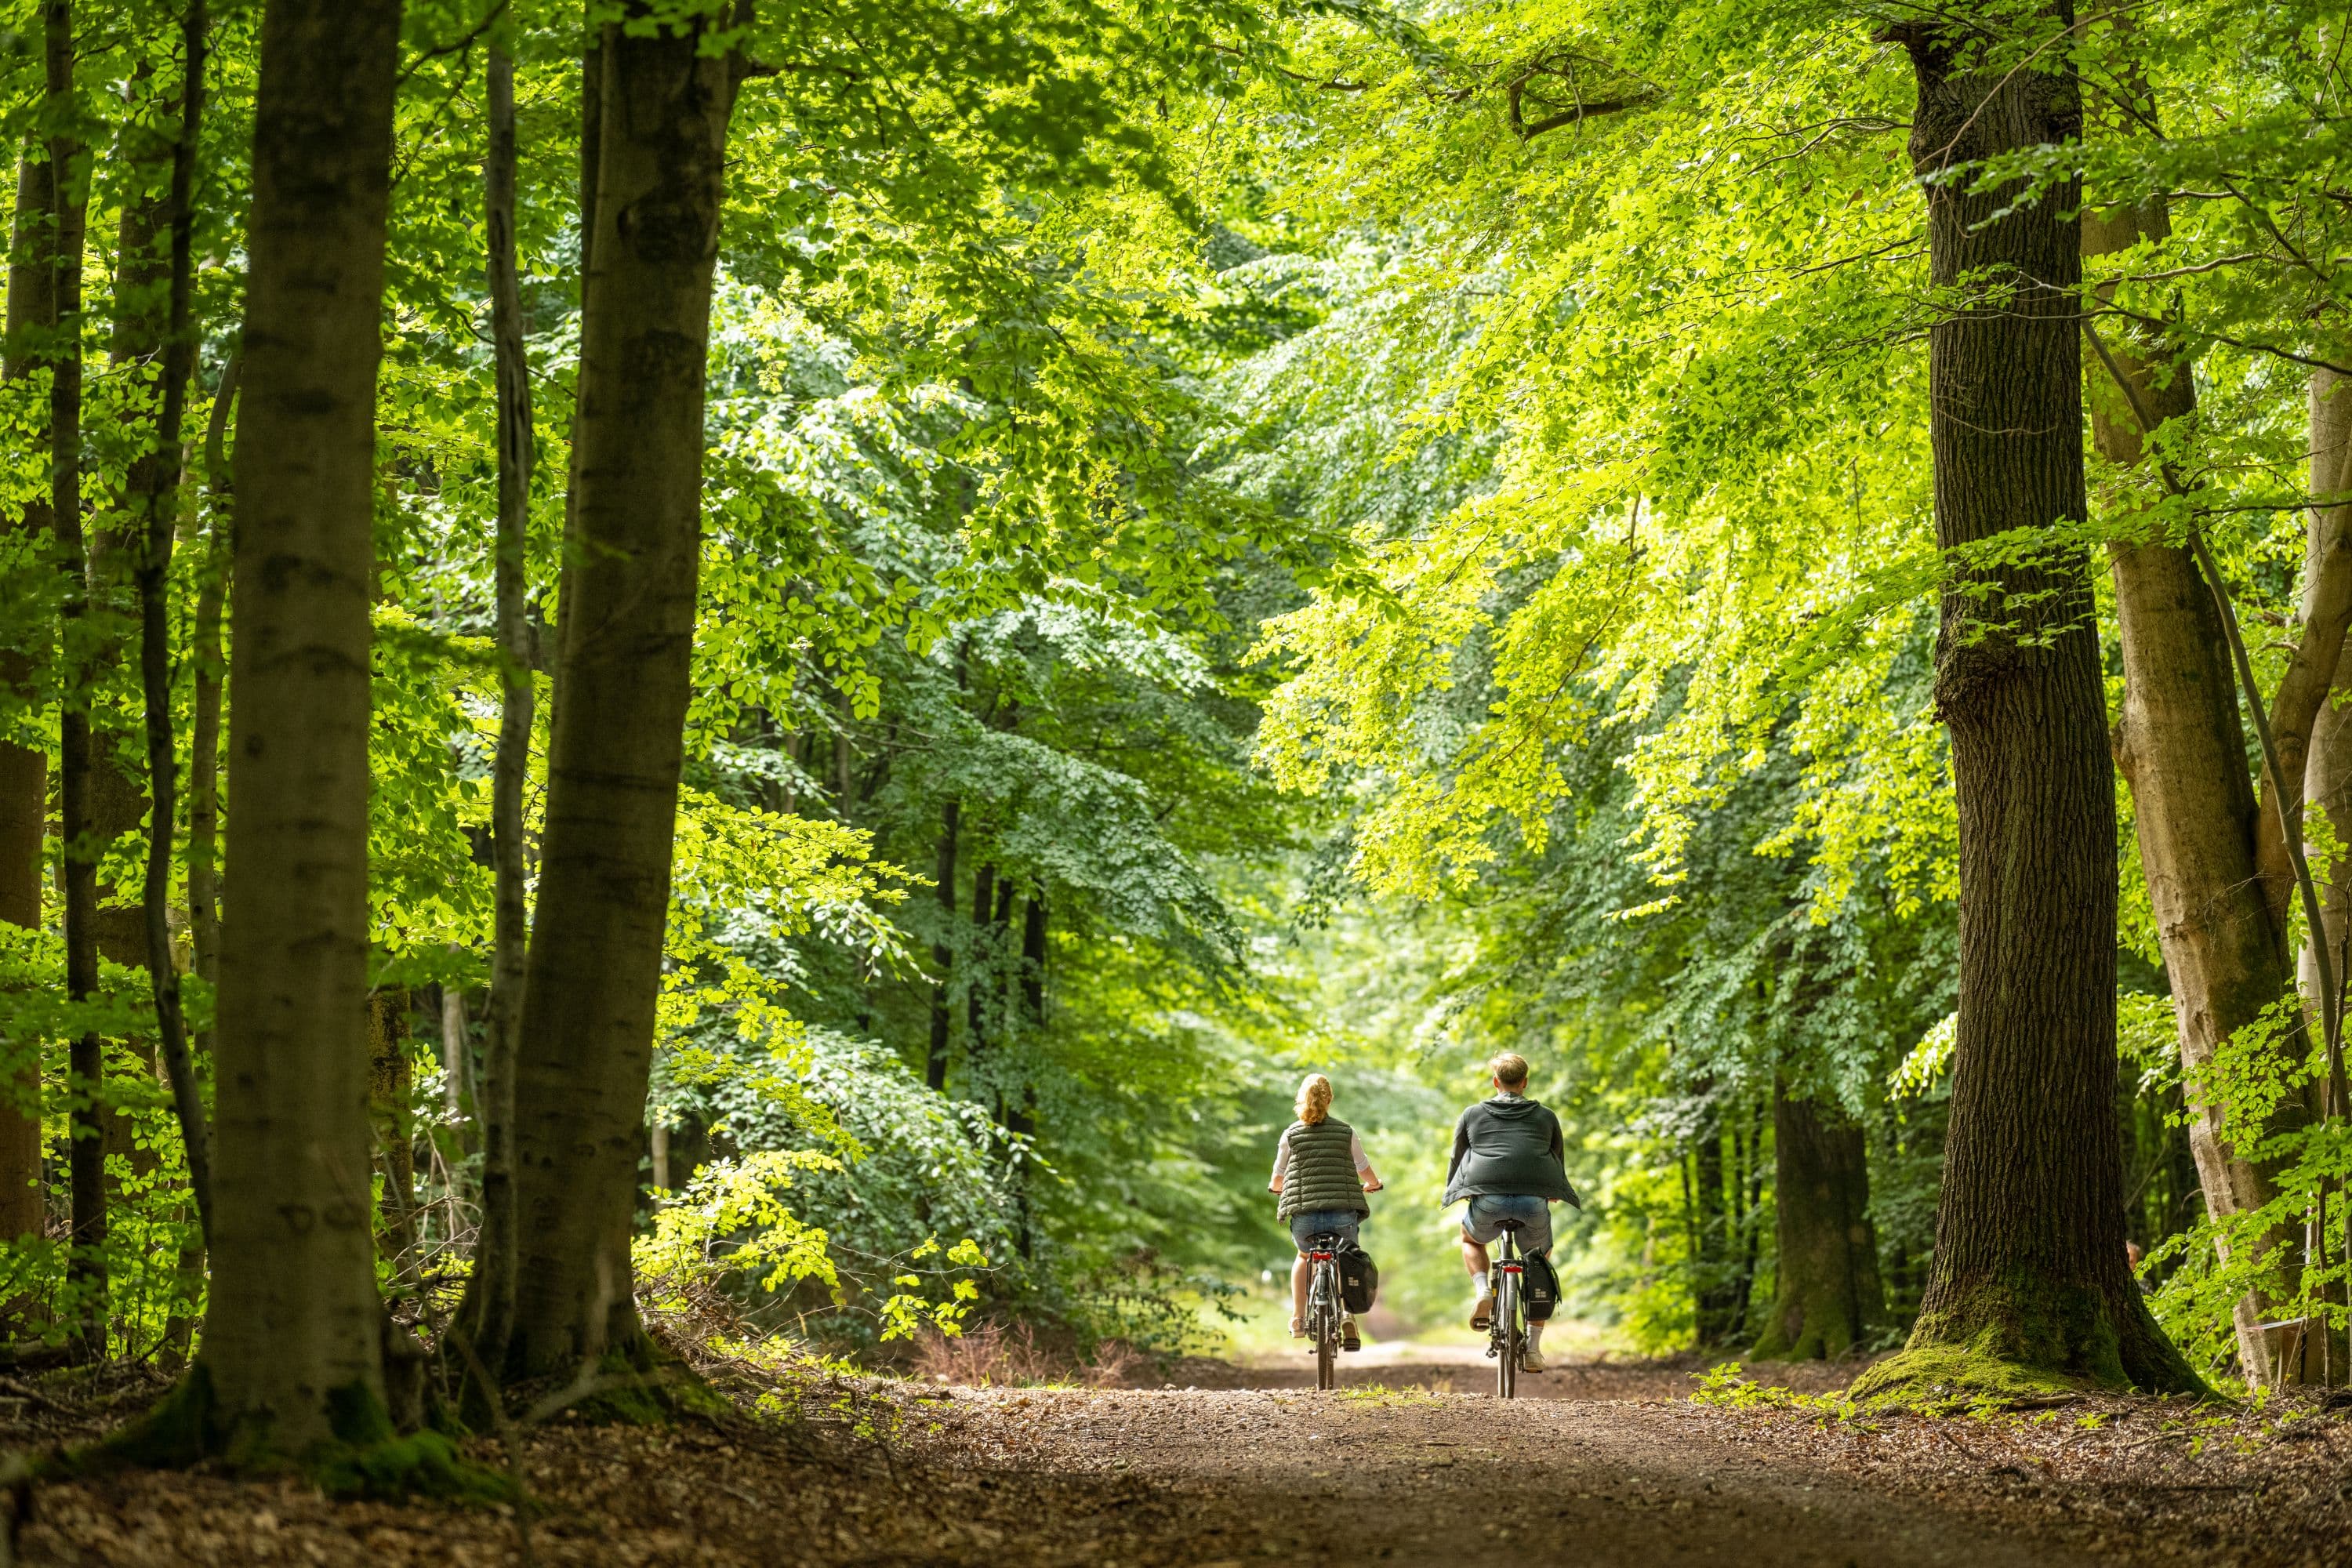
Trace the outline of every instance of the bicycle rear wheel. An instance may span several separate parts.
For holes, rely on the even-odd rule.
[[[1516,1379],[1522,1349],[1522,1331],[1519,1322],[1519,1280],[1517,1276],[1507,1273],[1499,1277],[1494,1304],[1494,1332],[1496,1347],[1497,1397],[1507,1400],[1516,1397]]]
[[[1336,1387],[1336,1367],[1337,1338],[1327,1330],[1318,1332],[1317,1340],[1317,1389],[1327,1391]]]

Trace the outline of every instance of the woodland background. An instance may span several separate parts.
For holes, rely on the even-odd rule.
[[[1958,984],[1958,827],[1935,689],[1939,590],[1927,356],[1951,279],[1931,278],[1900,6],[1611,0],[1396,6],[415,5],[398,28],[373,418],[367,913],[378,1292],[432,1342],[457,1312],[482,1227],[501,873],[537,888],[583,342],[583,107],[625,38],[740,61],[730,121],[700,418],[698,594],[649,1089],[632,1153],[635,1270],[648,1308],[731,1298],[754,1323],[885,1360],[990,1321],[1027,1324],[1072,1359],[1212,1343],[1286,1253],[1264,1184],[1297,1075],[1323,1070],[1391,1189],[1370,1234],[1402,1330],[1458,1306],[1436,1205],[1448,1127],[1513,1048],[1570,1129],[1570,1169],[1591,1196],[1562,1229],[1576,1311],[1640,1350],[1841,1355],[1900,1344],[1927,1287]],[[2349,764],[2332,698],[2351,588],[2342,18],[2299,1],[1958,8],[1945,23],[2030,75],[2064,62],[2082,140],[2000,151],[1988,167],[2081,231],[2089,512],[2037,546],[2111,567],[2090,573],[2118,772],[2116,1091],[2129,1237],[2158,1319],[2204,1375],[2341,1379],[2348,1276],[2325,1200],[2352,1170],[2291,839],[2338,950]],[[206,1308],[204,1240],[148,969],[156,910],[211,1103],[222,824],[238,810],[224,703],[263,7],[18,5],[0,30],[0,109],[20,172],[0,389],[0,1015],[14,1125],[0,1138],[0,1251],[18,1354],[178,1361]],[[2244,681],[2196,596],[2145,586],[2205,547],[2245,629]],[[2137,671],[2206,658],[2228,721],[2157,714]],[[2213,888],[2267,900],[2259,953],[2189,952]],[[151,844],[155,701],[168,719],[169,819]],[[2146,761],[2133,737],[2203,736],[2205,763]],[[2295,777],[2265,773],[2254,707]],[[192,41],[205,58],[201,113],[187,114]]]

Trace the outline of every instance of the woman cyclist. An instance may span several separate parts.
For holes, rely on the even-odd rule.
[[[1306,1306],[1312,1271],[1306,1250],[1312,1237],[1329,1234],[1353,1244],[1370,1207],[1364,1195],[1382,1188],[1353,1129],[1328,1115],[1333,1092],[1329,1079],[1317,1072],[1302,1079],[1294,1106],[1297,1119],[1281,1134],[1268,1189],[1279,1196],[1278,1217],[1289,1223],[1297,1254],[1292,1272],[1293,1307],[1290,1326],[1292,1336],[1304,1338]],[[1352,1314],[1343,1318],[1342,1346],[1346,1351],[1360,1351],[1361,1342]]]

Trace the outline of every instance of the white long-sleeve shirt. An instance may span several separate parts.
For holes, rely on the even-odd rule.
[[[1368,1184],[1379,1185],[1379,1181],[1362,1146],[1360,1135],[1351,1131],[1350,1154],[1360,1181]],[[1277,1152],[1270,1178],[1269,1190],[1276,1193],[1281,1192],[1285,1184],[1290,1152],[1286,1138],[1277,1140]]]

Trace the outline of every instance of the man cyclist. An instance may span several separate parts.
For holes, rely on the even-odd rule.
[[[1466,1109],[1457,1121],[1443,1206],[1468,1199],[1462,1223],[1463,1258],[1476,1289],[1470,1326],[1483,1331],[1490,1326],[1493,1300],[1488,1246],[1501,1235],[1502,1221],[1519,1221],[1518,1245],[1524,1255],[1548,1257],[1553,1242],[1548,1205],[1559,1200],[1580,1208],[1580,1202],[1565,1172],[1563,1135],[1554,1112],[1525,1095],[1529,1064],[1516,1053],[1504,1052],[1487,1063],[1496,1095]],[[1544,1322],[1530,1319],[1522,1366],[1530,1373],[1544,1371],[1539,1347]]]

